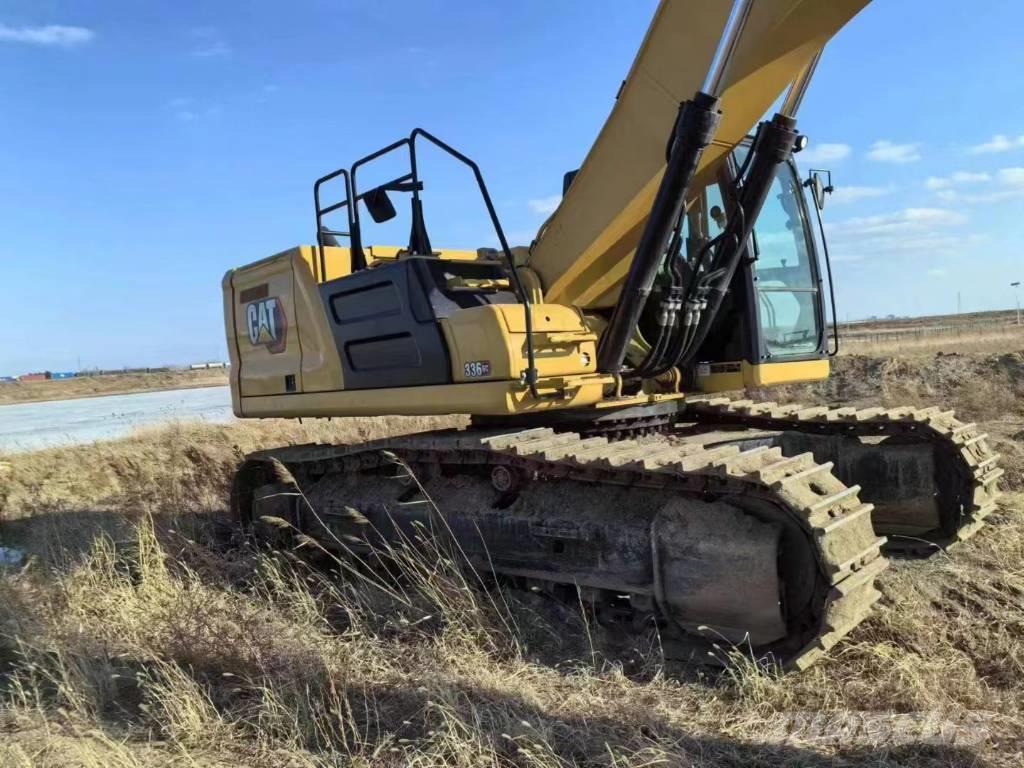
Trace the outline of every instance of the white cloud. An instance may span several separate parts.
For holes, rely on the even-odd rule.
[[[816,145],[812,144],[798,154],[801,164],[805,166],[809,163],[826,163],[839,161],[851,155],[852,149],[850,145],[842,143],[824,143]]]
[[[838,262],[855,262],[870,259],[899,258],[916,255],[955,254],[960,252],[965,243],[977,240],[978,236],[956,230],[969,219],[962,211],[924,207],[920,208],[908,208],[884,214],[852,218],[829,225],[828,234],[831,248]]]
[[[228,56],[231,52],[231,48],[227,44],[222,41],[217,41],[205,46],[198,47],[191,52],[192,56],[200,58],[208,58]]]
[[[266,104],[281,88],[276,84],[270,83],[262,86],[254,96],[255,103]]]
[[[988,173],[982,172],[959,171],[954,173],[947,177],[929,177],[925,183],[926,188],[933,190],[939,190],[948,189],[956,185],[978,183],[990,181],[991,177]]]
[[[8,42],[29,44],[45,46],[71,47],[87,43],[94,39],[95,33],[90,29],[76,26],[56,25],[51,25],[31,27],[11,27],[0,23],[0,42]]]
[[[949,190],[944,191],[939,193],[940,199],[946,203],[954,203],[960,205],[982,205],[995,203],[1024,196],[1024,188],[1004,188],[985,193],[973,194],[964,194]]]
[[[198,117],[198,113],[195,111],[193,99],[186,97],[175,97],[167,101],[167,106],[173,113],[176,119],[187,122],[194,120]]]
[[[955,183],[973,183],[989,181],[990,177],[988,173],[982,172],[959,171],[953,173],[950,178]]]
[[[224,57],[230,55],[232,50],[219,31],[213,27],[198,27],[191,30],[191,35],[196,41],[196,46],[191,52],[192,56],[200,58],[209,58]]]
[[[183,122],[192,122],[204,118],[216,117],[223,112],[223,108],[216,104],[201,104],[188,97],[177,97],[169,100],[166,105],[172,112],[176,119]]]
[[[952,183],[937,187],[933,185],[929,187],[936,190],[937,197],[944,202],[963,205],[976,204],[987,204],[1024,197],[1024,167],[1008,167],[996,171],[994,175],[985,173],[979,174],[963,174],[972,176],[971,181],[984,181],[991,182],[985,192],[966,194],[952,188]]]
[[[1024,167],[1011,167],[999,170],[997,174],[999,181],[1006,185],[1016,187],[1024,187]]]
[[[931,268],[927,270],[928,276],[933,277],[943,277],[947,275],[947,270],[944,268]]]
[[[851,186],[838,186],[830,196],[829,202],[837,205],[848,204],[864,199],[880,197],[889,194],[893,191],[893,187],[885,187],[863,186],[849,185]]]
[[[997,134],[989,141],[970,147],[969,150],[972,154],[979,154],[1000,153],[1024,147],[1024,135],[1020,135],[1015,137],[1010,137],[1003,134]]]
[[[921,159],[919,143],[896,144],[888,140],[879,140],[874,143],[867,154],[868,158],[876,161],[900,164],[915,162]]]
[[[942,208],[920,207],[922,208],[906,208],[895,212],[863,217],[856,217],[835,223],[832,228],[839,232],[852,232],[864,236],[889,233],[893,231],[919,230],[939,226],[961,224],[966,221],[966,215],[961,212]]]
[[[544,215],[549,215],[554,212],[560,203],[562,198],[558,195],[537,199],[532,199],[528,201],[528,206],[533,212]]]

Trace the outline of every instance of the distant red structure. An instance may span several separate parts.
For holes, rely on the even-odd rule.
[[[34,373],[23,374],[17,378],[18,380],[23,382],[30,381],[39,381],[46,380],[50,378],[49,372],[38,372]]]

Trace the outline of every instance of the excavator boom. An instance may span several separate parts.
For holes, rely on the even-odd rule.
[[[718,43],[729,19],[732,3],[662,0],[610,114],[557,210],[542,227],[530,252],[529,265],[541,277],[547,301],[589,308],[610,307],[615,303],[665,168],[665,144],[680,103],[700,90],[713,66]],[[721,101],[722,116],[714,144],[705,152],[693,187],[699,189],[713,179],[718,164],[745,137],[834,34],[866,5],[868,0],[759,0],[751,3],[722,84]]]

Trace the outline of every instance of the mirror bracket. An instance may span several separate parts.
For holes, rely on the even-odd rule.
[[[825,201],[827,196],[835,191],[831,176],[831,171],[827,169],[810,169],[808,177],[803,183],[803,186],[811,189],[816,207],[819,211],[824,209]],[[822,177],[828,179],[823,182]]]

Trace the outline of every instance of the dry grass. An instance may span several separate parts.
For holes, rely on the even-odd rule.
[[[963,328],[955,327],[934,330],[925,328],[902,331],[884,331],[876,333],[841,333],[841,355],[854,354],[880,356],[895,355],[909,357],[929,356],[938,353],[949,353],[989,354],[1024,346],[1024,328],[1014,325],[990,325]]]
[[[115,374],[100,376],[85,376],[68,379],[0,383],[0,404],[60,400],[139,392],[228,385],[228,372],[224,369],[204,369],[200,370],[175,370],[149,373]]]
[[[139,429],[126,438],[0,456],[7,469],[0,491],[0,511],[9,519],[44,511],[130,509],[147,512],[204,512],[222,509],[225,491],[235,467],[244,455],[256,449],[277,445],[311,443],[353,443],[387,436],[455,426],[464,420],[453,417],[386,417],[371,419],[323,419],[239,421],[229,425],[189,422]]]
[[[1024,753],[1024,523],[1010,510],[998,514],[989,528],[950,556],[893,566],[882,578],[883,605],[823,662],[805,673],[778,677],[739,655],[724,673],[665,664],[653,647],[618,658],[577,612],[531,596],[480,591],[442,547],[402,552],[404,579],[385,583],[310,567],[294,556],[261,554],[239,543],[227,548],[210,522],[224,505],[228,474],[240,454],[267,443],[359,439],[435,425],[427,419],[174,426],[91,446],[5,456],[2,542],[24,544],[34,557],[27,567],[0,577],[0,674],[4,675],[0,730],[0,766],[677,766],[932,766],[1021,765]],[[833,385],[784,394],[820,397],[868,397],[865,376],[888,397],[934,397],[970,389],[889,363],[839,361],[848,366]],[[989,375],[1007,410],[1021,416],[1011,367],[983,360],[970,363]],[[937,723],[974,723],[960,730],[957,744],[934,737]],[[934,721],[902,735],[879,728],[905,726],[917,712],[929,712]],[[984,397],[966,407],[989,414]]]

